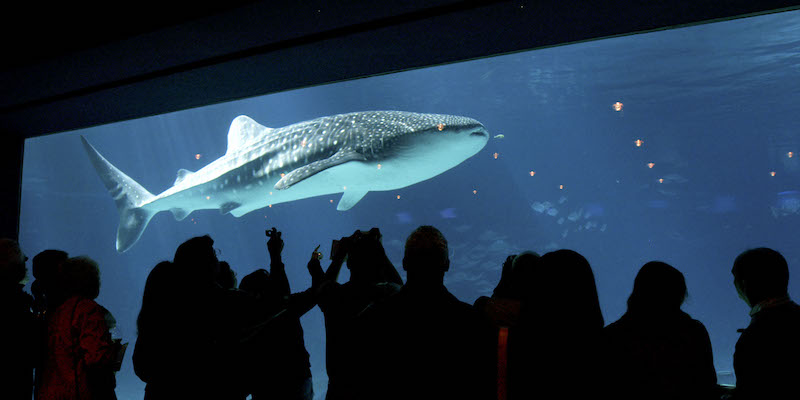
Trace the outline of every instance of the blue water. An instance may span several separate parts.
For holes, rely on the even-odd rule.
[[[400,269],[404,238],[420,223],[440,227],[450,242],[452,266],[445,283],[455,295],[467,303],[492,292],[505,256],[530,249],[541,253],[567,247],[583,253],[593,266],[606,324],[622,316],[636,271],[648,260],[663,260],[684,272],[690,294],[684,310],[705,324],[711,336],[716,367],[722,383],[732,383],[732,356],[739,329],[749,324],[748,310],[733,288],[730,268],[735,255],[748,248],[767,245],[784,253],[791,270],[790,294],[800,299],[800,248],[796,241],[800,210],[800,98],[800,15],[798,11],[563,46],[308,88],[28,140],[25,145],[20,243],[29,256],[47,248],[62,248],[73,255],[88,254],[99,262],[102,272],[101,302],[117,317],[122,336],[133,345],[136,335],[135,321],[146,276],[157,262],[171,258],[178,244],[190,237],[209,233],[240,278],[267,263],[263,229],[274,226],[284,232],[284,259],[294,292],[310,286],[304,263],[317,244],[327,254],[332,239],[375,226],[380,227],[389,256]],[[215,211],[198,211],[179,223],[169,212],[156,215],[134,248],[120,255],[113,248],[119,214],[83,151],[78,135],[85,135],[106,158],[154,194],[172,186],[177,169],[197,170],[225,153],[227,129],[233,118],[244,113],[265,126],[278,127],[324,115],[382,109],[461,115],[481,120],[493,137],[480,153],[433,179],[400,190],[370,193],[349,212],[336,212],[337,194],[263,208],[238,219]],[[316,308],[302,318],[317,397],[324,395],[327,380],[324,368],[324,330],[321,312]],[[133,373],[129,352],[117,379],[119,399],[141,399],[144,386]],[[612,107],[621,101],[621,112]]]

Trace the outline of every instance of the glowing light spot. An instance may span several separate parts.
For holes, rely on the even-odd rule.
[[[654,167],[655,163],[651,162],[647,164],[648,168],[652,169]]]
[[[535,171],[530,171],[530,173],[529,173],[532,178],[535,174]]]
[[[398,200],[402,197],[399,195],[396,196]]]
[[[331,198],[330,203],[333,203],[333,199],[332,200]]]
[[[382,167],[382,165],[381,164],[377,164],[377,169],[381,169]]]
[[[659,183],[663,183],[664,181],[664,179],[663,178],[659,178],[658,181]]]
[[[788,158],[792,158],[793,156],[793,151],[792,153],[791,151],[787,153]]]
[[[210,196],[206,196],[206,200],[210,200]]]
[[[198,153],[198,154],[195,155],[195,159],[199,160],[202,156],[202,155]]]
[[[268,207],[271,208],[272,208],[272,204],[269,204]]]
[[[301,146],[304,147],[307,145],[307,140],[305,139],[304,138],[301,142]]]
[[[564,185],[562,184],[563,185],[559,185],[559,189],[562,190],[564,189]]]
[[[637,147],[641,147],[643,144],[644,143],[643,140],[639,139],[638,139],[634,141],[634,143],[636,146]]]
[[[611,106],[614,111],[619,112],[623,110],[623,103],[619,102],[616,102]]]
[[[272,195],[274,193],[270,191],[269,194],[270,195]]]
[[[446,125],[442,123],[440,123],[437,125],[437,129],[440,131],[443,131]]]
[[[283,173],[280,174],[281,178],[282,178],[286,175]]]
[[[473,194],[477,195],[475,194],[477,194],[477,190],[473,190],[473,192],[472,190]]]
[[[493,152],[493,157],[494,159],[498,159],[499,155],[499,153],[495,152],[494,154]]]
[[[776,176],[776,172],[775,171],[771,171],[770,174],[772,177]]]
[[[345,186],[343,186],[343,190],[347,190],[347,187]]]

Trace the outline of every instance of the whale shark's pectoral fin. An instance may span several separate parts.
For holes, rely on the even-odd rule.
[[[233,210],[241,206],[241,203],[235,202],[227,202],[222,205],[219,210],[222,215],[230,213]]]
[[[337,211],[345,211],[350,209],[364,197],[369,191],[364,190],[362,191],[349,189],[344,191],[341,199],[337,206]]]
[[[275,184],[274,189],[279,190],[286,189],[299,182],[323,170],[351,161],[367,161],[364,156],[350,149],[341,149],[330,157],[312,163],[298,168],[285,175]]]
[[[176,207],[169,210],[172,212],[174,216],[177,221],[181,221],[187,217],[190,213],[191,211],[185,209],[179,208]]]

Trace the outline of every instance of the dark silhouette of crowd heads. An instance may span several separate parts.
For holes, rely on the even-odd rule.
[[[407,273],[405,283],[384,250],[380,229],[360,230],[333,241],[329,267],[323,271],[321,254],[314,248],[306,266],[312,286],[292,292],[283,261],[284,236],[275,227],[265,232],[269,266],[258,266],[238,281],[234,267],[219,259],[212,238],[208,235],[191,238],[177,247],[172,261],[161,261],[150,270],[144,287],[133,356],[134,373],[146,383],[144,399],[313,400],[312,372],[299,318],[318,305],[325,317],[327,385],[326,400],[407,399],[483,399],[512,400],[535,398],[577,399],[610,397],[615,399],[762,400],[800,398],[795,380],[800,374],[800,308],[788,295],[789,267],[781,254],[765,247],[745,251],[733,261],[733,287],[750,309],[751,321],[735,345],[734,364],[737,380],[735,390],[717,385],[709,336],[705,326],[681,309],[689,294],[683,273],[661,260],[645,263],[636,275],[624,315],[605,327],[592,266],[581,254],[567,248],[540,255],[530,250],[506,257],[493,295],[480,297],[472,305],[462,302],[445,287],[445,277],[452,268],[447,238],[433,226],[419,226],[406,238],[401,268]],[[0,331],[0,383],[4,398],[54,400],[115,399],[115,376],[127,347],[110,335],[117,323],[111,313],[95,301],[101,290],[99,265],[87,256],[71,257],[61,250],[46,250],[33,257],[32,297],[23,291],[27,276],[26,257],[15,240],[0,239],[0,316],[5,325]],[[337,282],[344,265],[351,271],[348,282]]]

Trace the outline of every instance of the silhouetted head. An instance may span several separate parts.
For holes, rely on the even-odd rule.
[[[634,281],[633,290],[627,302],[629,311],[646,313],[653,312],[678,311],[687,297],[687,289],[684,277],[682,273],[668,264],[658,261],[653,261],[645,264],[638,273]]]
[[[532,288],[534,287],[534,280],[537,273],[538,264],[541,258],[537,253],[530,251],[525,251],[514,258],[511,269],[511,291],[510,296],[515,299],[520,300],[526,300],[530,298]]]
[[[788,290],[789,274],[788,265],[784,257],[777,251],[767,248],[755,248],[742,253],[735,259],[732,271],[734,278],[734,284],[743,300],[751,307],[767,299],[787,296]]]
[[[264,269],[258,269],[243,277],[239,284],[239,289],[258,297],[265,296],[269,287],[269,281],[270,275],[268,271]]]
[[[0,284],[16,284],[23,283],[27,275],[27,269],[25,264],[27,259],[16,241],[8,239],[0,239]]]
[[[224,261],[219,261],[219,271],[217,275],[216,281],[222,288],[227,289],[231,289],[236,288],[237,280],[235,271],[233,271],[228,263]]]
[[[192,238],[181,244],[176,250],[173,263],[188,274],[187,278],[199,280],[202,282],[213,282],[217,276],[219,269],[219,264],[215,250],[213,246],[214,242],[210,236],[206,235]]]
[[[68,253],[60,250],[50,250],[45,250],[33,257],[32,264],[32,272],[35,279],[31,286],[31,292],[36,298],[41,300],[43,295],[46,300],[47,307],[55,306],[62,296],[59,292],[60,288],[59,275],[64,262],[69,258]]]
[[[369,231],[356,231],[350,238],[351,240],[347,258],[347,266],[351,273],[351,280],[360,280],[374,283],[384,281],[385,279],[382,272],[386,262],[389,262],[381,242],[382,236],[378,228],[373,228]]]
[[[63,281],[63,285],[64,291],[67,297],[76,296],[81,296],[90,299],[95,299],[99,295],[100,287],[100,273],[98,264],[93,260],[87,256],[78,256],[66,260],[63,265],[61,277]]]
[[[594,276],[590,264],[583,256],[573,250],[558,250],[546,254],[540,258],[540,267],[534,282],[535,291],[533,295],[543,311],[547,316],[577,329],[602,329],[604,324],[598,298]]]
[[[450,263],[447,241],[441,232],[432,226],[425,225],[419,227],[411,233],[406,242],[403,263],[403,268],[407,271],[409,284],[413,281],[420,281],[417,283],[431,283],[442,282],[445,271],[448,271]]]
[[[67,252],[61,250],[49,249],[41,252],[32,258],[32,273],[35,279],[49,280],[54,278],[58,273],[59,266],[61,266],[69,257]]]

